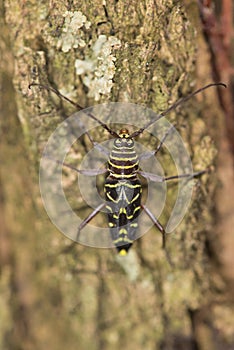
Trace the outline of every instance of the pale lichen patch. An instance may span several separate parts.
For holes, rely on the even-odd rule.
[[[93,98],[97,101],[100,100],[100,96],[109,94],[113,85],[113,81],[112,80],[115,73],[115,65],[116,57],[112,54],[113,49],[119,48],[121,44],[120,40],[113,36],[108,38],[104,35],[100,35],[92,47],[92,54],[84,60],[76,59],[75,66],[77,75],[81,75],[84,74],[83,81],[85,85],[89,88],[88,96]]]
[[[81,13],[83,12],[77,11],[66,11],[63,16],[65,19],[64,25],[63,29],[62,34],[57,44],[58,49],[59,47],[64,52],[69,52],[72,48],[85,47],[86,43],[82,36],[83,31],[79,30],[82,28],[85,29],[89,29],[91,25],[91,23],[87,20],[86,16]]]

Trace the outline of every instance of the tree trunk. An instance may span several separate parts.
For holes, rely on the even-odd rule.
[[[158,113],[195,89],[197,53],[199,20],[196,3],[188,3],[187,8],[179,1],[113,1],[103,6],[98,2],[75,1],[42,3],[37,1],[23,2],[5,0],[1,6],[1,87],[2,91],[1,112],[1,170],[0,174],[1,192],[1,285],[0,318],[1,324],[0,349],[75,349],[139,349],[143,348],[152,349],[219,349],[217,344],[230,341],[231,314],[221,305],[225,298],[225,285],[221,276],[216,274],[209,248],[214,224],[214,201],[217,182],[214,171],[196,180],[193,196],[189,211],[181,224],[167,239],[167,245],[172,263],[171,267],[161,247],[161,236],[155,227],[135,243],[125,260],[117,259],[115,250],[92,248],[74,243],[62,235],[49,220],[43,207],[40,195],[37,175],[42,151],[50,135],[65,117],[74,112],[74,108],[47,91],[34,86],[28,90],[29,83],[38,83],[56,88],[84,107],[105,102],[129,102],[148,106]],[[215,89],[210,89],[168,116],[169,120],[176,124],[191,154],[194,170],[202,170],[211,165],[214,170],[216,159],[216,146],[220,136],[216,131],[221,126],[221,113],[217,102]],[[92,145],[85,136],[76,150],[77,159],[82,159]],[[206,72],[199,71],[198,87],[211,81],[208,59],[204,58]],[[166,225],[175,195],[169,191],[166,208],[159,219]],[[91,135],[98,143],[109,138],[108,134],[101,127]],[[141,142],[152,149],[154,143],[149,134],[141,136]],[[172,169],[166,153],[163,163],[168,172]],[[101,41],[105,45],[107,52],[98,50]],[[214,338],[216,330],[220,331],[220,338]],[[77,197],[78,206],[86,205]],[[83,212],[84,217],[89,213],[88,209]]]

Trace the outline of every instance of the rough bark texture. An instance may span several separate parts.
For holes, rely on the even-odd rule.
[[[195,73],[196,51],[198,43],[196,29],[199,25],[196,3],[189,1],[187,7],[182,7],[182,2],[173,0],[119,1],[107,2],[107,13],[100,2],[88,1],[48,2],[5,0],[1,5],[1,87],[2,91],[1,110],[1,171],[0,175],[1,191],[1,254],[0,349],[77,349],[176,349],[223,349],[223,344],[231,344],[231,317],[224,281],[216,272],[208,247],[213,239],[214,211],[214,199],[217,182],[214,173],[202,177],[197,183],[189,212],[183,222],[168,240],[168,247],[174,266],[169,265],[161,248],[160,235],[156,230],[152,230],[133,246],[129,261],[130,273],[119,264],[114,250],[95,249],[74,244],[59,233],[46,216],[40,198],[37,175],[41,151],[50,134],[62,119],[74,111],[70,106],[60,101],[46,91],[34,88],[30,91],[27,86],[34,81],[55,87],[84,106],[107,101],[124,101],[144,104],[156,111],[163,111],[168,105],[195,89]],[[191,153],[194,169],[201,170],[211,164],[215,166],[216,146],[220,136],[216,131],[221,125],[220,111],[215,96],[215,89],[204,94],[183,106],[177,113],[172,113],[169,119],[187,127],[181,129],[182,136]],[[93,59],[92,48],[100,35],[113,36],[122,43],[110,49],[114,64],[108,78],[113,85],[111,91],[104,90],[101,95],[93,88],[85,86],[84,76],[75,74],[75,60]],[[67,46],[66,11],[80,11],[87,17],[76,36],[80,43]],[[211,73],[200,72],[199,86],[211,81]],[[85,139],[79,151],[82,157],[90,145]],[[99,141],[108,136],[101,129],[95,136],[95,140]],[[161,219],[165,223],[168,215],[164,212]],[[214,337],[218,330],[220,336]]]

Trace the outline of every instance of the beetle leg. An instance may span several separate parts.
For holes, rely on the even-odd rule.
[[[173,180],[184,178],[188,178],[188,180],[192,179],[193,178],[204,174],[209,172],[209,168],[207,169],[193,173],[176,175],[172,176],[168,176],[164,177],[151,173],[140,171],[137,173],[149,180],[155,182],[164,182],[168,181]]]
[[[156,156],[157,154],[161,149],[167,137],[172,133],[175,128],[173,124],[166,132],[162,138],[156,149],[157,150],[143,152],[139,157],[139,160],[146,159],[148,159],[153,156]]]
[[[154,224],[162,234],[162,248],[165,249],[166,245],[166,236],[165,231],[163,227],[160,223],[148,208],[143,204],[141,204],[141,206],[142,208],[152,221]]]
[[[60,164],[77,172],[80,174],[90,176],[96,176],[101,174],[105,174],[107,171],[107,169],[78,169],[75,167],[67,163],[57,160],[54,159],[48,156],[44,156],[47,158],[57,163],[58,164]]]
[[[81,223],[78,228],[77,234],[76,237],[76,241],[78,241],[80,234],[81,231],[93,218],[105,207],[106,203],[101,203],[98,207],[93,210],[94,211],[90,213]]]

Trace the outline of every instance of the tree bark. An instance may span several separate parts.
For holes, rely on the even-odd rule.
[[[42,151],[50,135],[64,118],[74,112],[74,108],[47,91],[36,87],[29,90],[28,85],[33,82],[55,87],[84,107],[105,102],[129,102],[146,105],[157,112],[163,111],[171,104],[195,89],[197,50],[198,40],[196,30],[199,26],[199,19],[195,1],[184,7],[181,1],[114,1],[106,3],[106,7],[95,1],[53,2],[40,3],[36,1],[22,2],[5,0],[1,6],[1,49],[2,53],[1,84],[2,91],[1,112],[1,166],[0,180],[1,186],[1,260],[2,266],[0,287],[2,295],[0,319],[1,325],[0,348],[9,349],[73,349],[119,349],[123,346],[128,349],[146,348],[151,349],[220,349],[217,344],[230,343],[231,316],[227,309],[222,313],[226,290],[222,277],[215,272],[213,261],[208,249],[215,220],[213,213],[215,208],[214,199],[217,183],[214,172],[205,175],[197,180],[191,205],[188,213],[181,224],[167,240],[168,249],[173,265],[169,265],[161,246],[161,237],[155,228],[135,243],[125,263],[117,260],[115,250],[91,248],[76,244],[60,234],[47,217],[41,201],[38,183],[38,167]],[[217,151],[216,146],[220,136],[216,131],[221,125],[221,113],[217,102],[215,89],[211,89],[185,105],[167,118],[178,125],[184,141],[191,152],[194,169],[201,170],[211,165],[215,168]],[[103,66],[94,55],[94,44],[101,39],[109,41],[109,56],[102,58]],[[84,61],[93,65],[94,71],[76,75],[75,63],[84,70]],[[77,152],[82,158],[91,146],[85,137]],[[98,143],[109,135],[99,128],[93,136]],[[205,73],[200,73],[197,87],[211,81],[211,71],[204,80]],[[97,90],[98,77],[106,68],[107,74],[103,73],[104,85],[101,93]],[[165,224],[169,216],[166,209],[159,219]],[[74,13],[80,18],[70,33]],[[140,140],[150,146],[151,140],[147,135]],[[170,164],[165,156],[164,165],[170,170]],[[221,334],[218,340],[214,336],[217,329]],[[169,193],[169,202],[175,198]],[[210,66],[207,59],[206,68]]]

